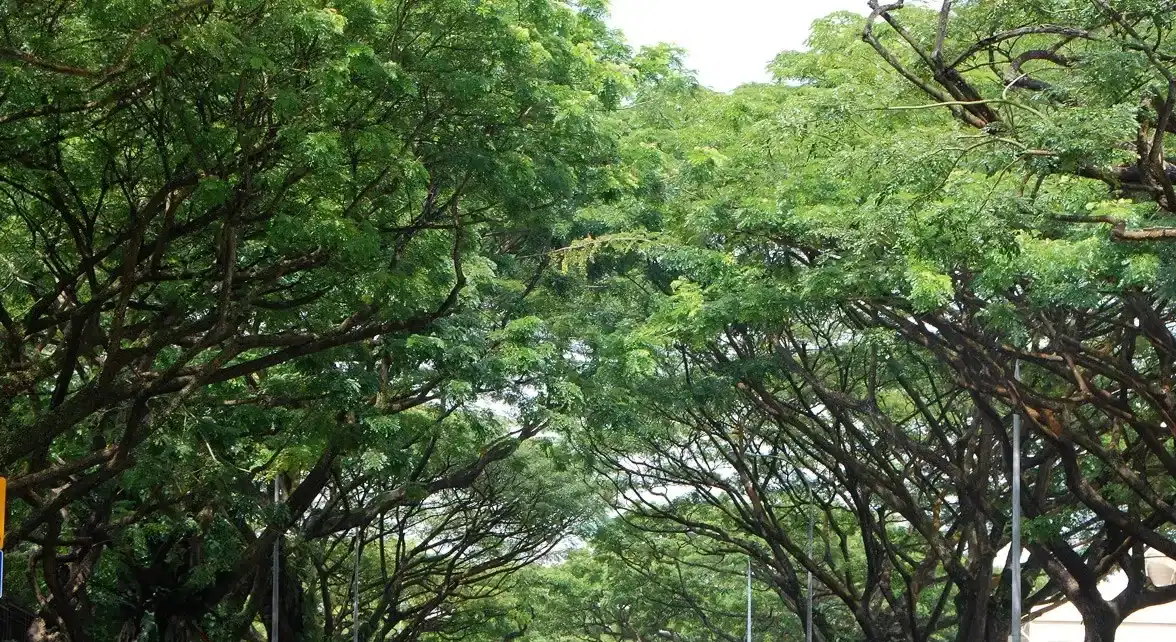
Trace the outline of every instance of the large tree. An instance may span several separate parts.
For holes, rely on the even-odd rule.
[[[933,351],[971,391],[989,424],[999,420],[991,400],[1010,404],[1028,417],[1038,485],[1052,469],[1104,530],[1082,557],[1070,555],[1055,540],[1038,542],[1033,553],[1050,558],[1045,570],[1083,614],[1088,639],[1111,639],[1120,620],[1139,607],[1174,598],[1173,589],[1155,590],[1143,575],[1142,548],[1148,546],[1173,556],[1173,448],[1172,345],[1169,230],[1174,203],[1172,165],[1166,152],[1176,91],[1170,6],[1159,3],[1090,1],[1012,6],[1001,3],[944,3],[936,14],[874,4],[863,38],[904,78],[948,108],[957,121],[981,132],[976,144],[1009,146],[1008,159],[989,188],[997,201],[983,207],[1006,221],[995,230],[1017,242],[1013,254],[964,253],[958,241],[920,248],[917,254],[941,285],[939,303],[914,307],[889,302],[858,306],[871,321]],[[1095,587],[1107,567],[1122,568],[1131,580],[1126,591],[1106,601]],[[894,34],[889,45],[874,36],[879,18]],[[1021,176],[1020,186],[1011,189],[999,179],[1007,174]],[[1030,500],[1024,508],[1031,515],[1042,507]]]
[[[1027,525],[1029,604],[1065,596],[1085,614],[1089,640],[1108,640],[1128,613],[1176,597],[1172,588],[1151,586],[1144,569],[1144,548],[1174,553],[1171,470],[1169,261],[1162,152],[1166,131],[1168,17],[1139,5],[1074,2],[1064,7],[947,2],[939,11],[879,6],[865,24],[859,16],[837,15],[815,25],[808,52],[782,54],[775,65],[780,85],[743,88],[732,96],[673,94],[634,115],[628,135],[647,190],[625,205],[585,213],[600,229],[566,254],[604,278],[586,349],[601,422],[626,436],[602,435],[611,468],[639,490],[686,484],[728,518],[696,520],[673,504],[650,503],[643,512],[750,550],[766,547],[761,563],[781,570],[784,601],[800,569],[809,570],[854,613],[866,639],[912,638],[1004,639],[1009,573],[993,578],[993,559],[1008,541],[1012,414],[1026,419],[1023,509]],[[858,579],[842,559],[812,559],[780,523],[806,493],[796,469],[809,471],[830,529],[849,511],[872,562]],[[1096,588],[1112,569],[1126,572],[1130,587],[1109,601]],[[1064,74],[1048,68],[1065,58]]]
[[[0,4],[0,141],[0,279],[0,469],[9,479],[13,505],[7,546],[11,567],[27,568],[27,577],[9,590],[40,607],[36,638],[82,640],[135,635],[148,617],[162,639],[186,639],[211,626],[231,637],[261,612],[263,567],[283,534],[296,526],[310,540],[362,529],[436,496],[476,487],[486,472],[566,411],[574,392],[560,388],[557,363],[547,361],[535,293],[548,277],[546,250],[563,245],[572,208],[614,188],[611,136],[601,119],[632,82],[626,53],[602,24],[597,3],[344,0],[331,5],[307,0],[128,1]],[[513,426],[487,419],[474,405],[494,395],[518,412]],[[351,493],[379,479],[381,492]],[[308,563],[283,553],[284,567]]]

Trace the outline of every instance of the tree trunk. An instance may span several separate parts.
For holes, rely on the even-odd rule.
[[[955,638],[956,642],[995,642],[997,638],[993,637],[997,632],[993,627],[997,618],[1008,618],[1008,611],[997,604],[992,603],[987,581],[972,580],[966,585],[961,586],[954,600],[958,624]]]
[[[164,642],[200,642],[199,636],[194,634],[187,620],[176,616],[165,616],[160,619],[160,624],[159,628],[161,633],[160,639]]]
[[[1100,621],[1102,620],[1091,623],[1084,623],[1085,627],[1085,631],[1084,642],[1114,642],[1118,625],[1113,621]]]
[[[116,642],[136,642],[140,634],[141,628],[139,619],[129,619],[125,620],[116,639]]]
[[[1085,631],[1084,642],[1114,642],[1118,626],[1120,622],[1119,618],[1109,609],[1090,609],[1081,611]]]

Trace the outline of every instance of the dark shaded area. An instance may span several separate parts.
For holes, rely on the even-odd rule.
[[[25,642],[27,638],[27,632],[32,623],[34,618],[33,614],[7,600],[0,599],[0,642]]]

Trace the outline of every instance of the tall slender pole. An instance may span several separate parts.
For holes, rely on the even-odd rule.
[[[806,642],[812,642],[813,628],[813,573],[810,565],[813,564],[814,519],[814,504],[812,486],[806,474],[798,470],[799,477],[806,490],[808,524],[807,529],[807,557],[809,561],[808,565],[806,599],[805,636]]]
[[[812,642],[813,636],[813,574],[810,567],[807,577],[807,587],[806,596],[807,600],[806,627],[806,642]],[[807,555],[811,564],[813,559],[813,540],[814,518],[811,487],[808,487],[807,482],[805,486],[809,488],[808,523],[808,546]]]
[[[360,638],[360,623],[359,619],[360,615],[359,604],[360,578],[360,567],[363,539],[363,530],[361,527],[356,540],[355,561],[353,583],[353,642],[359,642]]]
[[[1016,410],[1013,415],[1012,438],[1012,539],[1010,547],[1011,565],[1011,642],[1021,642],[1022,599],[1021,594],[1021,414]],[[1021,381],[1019,358],[1015,364],[1014,378]]]
[[[808,526],[807,533],[807,556],[811,563],[813,559],[814,525],[814,508],[813,493],[811,485],[804,473],[800,473],[800,478],[806,489],[807,495]],[[813,573],[810,566],[807,573],[806,610],[805,626],[806,642],[813,642]],[[747,642],[751,642],[751,599],[751,560],[750,555],[748,559],[747,582]],[[784,459],[772,455],[762,454],[761,457],[776,459]]]
[[[271,642],[279,642],[279,624],[280,598],[279,581],[280,577],[279,560],[281,540],[280,533],[273,543],[272,577],[271,636]],[[280,500],[280,487],[279,478],[274,476],[273,497],[275,508]]]
[[[749,555],[747,565],[747,604],[746,627],[746,642],[752,642],[752,574],[751,559]]]

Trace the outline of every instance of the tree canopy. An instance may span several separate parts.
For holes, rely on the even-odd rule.
[[[745,637],[745,572],[751,568],[754,639],[843,641],[1004,641],[1010,633],[1012,452],[1021,451],[1025,613],[1068,599],[1083,614],[1088,642],[1110,642],[1127,615],[1176,598],[1176,587],[1155,585],[1144,560],[1149,550],[1176,558],[1176,311],[1172,303],[1176,162],[1164,149],[1176,129],[1176,37],[1169,4],[1134,0],[876,2],[814,22],[806,51],[781,53],[770,65],[776,80],[718,94],[698,85],[671,46],[632,50],[605,23],[607,4],[593,0],[123,0],[98,2],[0,2],[0,470],[9,480],[6,598],[31,611],[33,640],[284,640],[628,642],[737,642]],[[1113,571],[1126,575],[1127,589],[1107,599],[1098,586]]]

